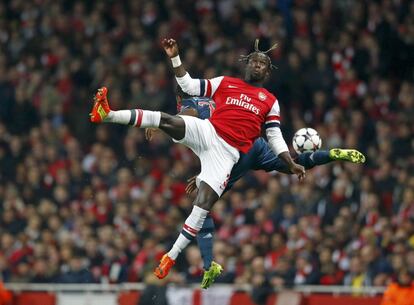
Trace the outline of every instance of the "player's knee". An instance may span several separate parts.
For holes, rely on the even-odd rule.
[[[205,202],[196,202],[193,204],[205,210],[210,211],[213,205],[213,203]]]
[[[208,184],[203,181],[201,181],[197,195],[196,200],[195,198],[194,205],[195,205],[203,209],[210,211],[214,204],[219,198],[217,194]]]
[[[174,125],[174,116],[164,113],[161,114],[160,127],[163,127],[170,126]]]
[[[215,194],[210,195],[212,196],[205,196],[197,197],[194,203],[194,205],[195,205],[205,210],[206,210],[210,211],[212,208],[214,204],[218,199],[218,196]]]
[[[178,116],[174,115],[170,115],[165,113],[162,113],[160,123],[160,127],[164,126],[167,127],[180,127],[184,125],[184,122],[182,118]]]

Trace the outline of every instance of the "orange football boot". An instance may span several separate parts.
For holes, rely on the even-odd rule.
[[[175,262],[175,260],[171,259],[166,253],[161,259],[159,264],[158,267],[156,267],[154,271],[154,275],[161,279],[165,278],[169,273],[170,269],[174,266]]]
[[[102,123],[104,119],[109,115],[107,114],[111,111],[107,98],[107,93],[108,91],[106,87],[103,87],[99,89],[95,95],[94,100],[94,105],[90,114],[90,121],[94,123]]]

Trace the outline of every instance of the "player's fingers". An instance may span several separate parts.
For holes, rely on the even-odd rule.
[[[167,39],[164,39],[162,42],[163,49],[164,48],[168,48],[169,47],[169,43]]]
[[[151,139],[151,134],[150,129],[146,128],[145,131],[145,137],[149,142]]]
[[[185,191],[188,195],[189,194],[193,192],[194,190],[194,188],[193,183],[192,185],[191,183],[187,185]]]

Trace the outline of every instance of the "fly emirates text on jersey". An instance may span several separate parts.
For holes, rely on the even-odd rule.
[[[255,106],[256,105],[251,104],[251,98],[244,94],[240,94],[240,98],[228,97],[227,98],[225,104],[234,105],[236,105],[242,107],[251,111],[257,115],[260,113],[260,109]]]

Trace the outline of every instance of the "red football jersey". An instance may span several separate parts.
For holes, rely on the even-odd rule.
[[[280,109],[277,100],[274,95],[269,92],[264,88],[252,86],[241,79],[223,76],[208,80],[200,79],[200,92],[202,96],[209,96],[216,102],[216,109],[210,119],[209,119],[219,136],[223,138],[227,143],[246,154],[252,146],[254,141],[261,135],[261,130],[263,123],[266,123],[266,127],[272,127],[279,126],[280,122]]]

